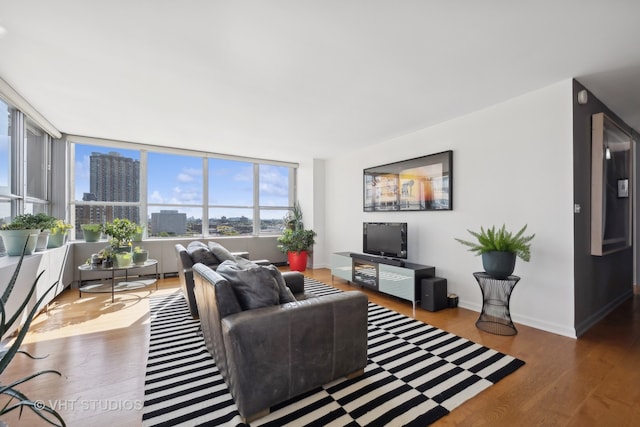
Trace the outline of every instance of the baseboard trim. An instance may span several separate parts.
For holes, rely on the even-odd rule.
[[[628,299],[633,297],[633,289],[629,289],[629,290],[622,294],[618,297],[589,317],[583,321],[576,325],[576,335],[579,337],[588,331],[592,327],[603,319],[620,305]]]

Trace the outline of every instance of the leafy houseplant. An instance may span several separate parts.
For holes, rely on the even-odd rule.
[[[285,228],[282,235],[276,239],[279,243],[278,247],[282,252],[287,253],[288,260],[291,270],[296,271],[305,271],[308,258],[308,254],[311,250],[315,240],[316,233],[312,230],[297,229],[293,230]]]
[[[285,227],[282,235],[277,238],[278,243],[278,247],[282,252],[287,254],[290,267],[292,271],[304,271],[306,268],[308,254],[312,249],[317,234],[312,230],[305,230],[302,221],[302,212],[298,203],[296,203],[292,211],[284,220]]]
[[[31,255],[35,250],[37,244],[37,240],[40,233],[40,229],[35,223],[31,214],[17,215],[12,222],[0,225],[0,237],[2,237],[3,243],[6,251],[9,256],[19,256],[23,254]],[[26,242],[26,251],[24,249]]]
[[[134,248],[133,255],[133,263],[137,265],[142,265],[147,261],[148,257],[148,251],[145,249],[139,246],[135,246]]]
[[[104,225],[103,232],[107,235],[111,237],[110,244],[115,248],[129,246],[133,236],[136,232],[137,228],[137,224],[125,218],[116,218]]]
[[[113,248],[109,245],[101,249],[97,254],[96,263],[100,265],[105,268],[112,268],[115,256]]]
[[[72,224],[68,224],[63,221],[58,219],[50,229],[51,233],[49,237],[48,248],[55,248],[64,245],[69,230],[73,228]]]
[[[303,229],[302,212],[299,203],[295,201],[293,208],[289,214],[284,218],[284,223],[285,227],[291,230]]]
[[[311,251],[312,247],[315,242],[315,237],[317,234],[312,230],[302,230],[304,229],[297,230],[285,229],[282,235],[276,239],[279,243],[278,248],[284,253],[294,252]]]
[[[83,236],[86,242],[95,242],[99,241],[101,234],[103,230],[103,224],[81,224],[81,228],[83,232]]]
[[[66,425],[60,414],[54,409],[44,404],[43,400],[32,401],[15,387],[41,375],[52,373],[61,376],[60,372],[53,370],[43,370],[6,384],[0,383],[0,393],[10,398],[0,409],[0,416],[18,408],[21,414],[23,409],[27,408],[51,425],[62,426]],[[17,281],[24,256],[24,251],[7,286],[0,299],[0,339],[9,330],[15,322],[23,318],[23,313],[36,289],[37,283],[43,272],[37,276],[28,293],[15,313],[7,319],[5,308],[6,304]],[[45,297],[57,285],[57,281],[42,295],[35,305],[29,312],[13,343],[7,350],[0,351],[0,375],[4,372],[17,353],[22,353],[33,359],[36,358],[19,349],[28,331],[30,325]]]
[[[136,231],[132,237],[132,240],[136,242],[141,242],[143,238],[144,226],[142,225],[137,225],[136,227]]]
[[[474,252],[478,255],[482,255],[483,265],[487,273],[497,278],[505,278],[514,272],[516,256],[527,262],[531,260],[530,243],[536,234],[525,236],[526,224],[515,234],[506,230],[505,224],[497,231],[495,225],[485,230],[482,226],[479,232],[468,230],[467,231],[478,240],[474,242],[456,238],[457,241],[471,249],[468,250]]]
[[[13,222],[25,224],[28,228],[44,230],[49,230],[54,227],[57,220],[57,218],[44,213],[38,213],[36,214],[24,214],[18,215],[14,218]]]
[[[14,222],[20,222],[25,224],[31,228],[40,230],[36,247],[37,251],[45,250],[47,247],[50,234],[50,230],[54,227],[57,220],[56,218],[47,214],[41,212],[36,214],[24,214],[18,215],[14,218]]]

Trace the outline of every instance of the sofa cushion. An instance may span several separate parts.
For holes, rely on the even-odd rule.
[[[286,284],[285,280],[281,273],[276,266],[272,265],[268,265],[266,266],[262,266],[261,268],[268,270],[276,280],[278,285],[279,297],[279,303],[282,304],[297,301],[292,292]]]
[[[236,261],[236,257],[229,251],[217,242],[208,242],[208,248],[220,262],[229,261]]]
[[[190,242],[186,250],[192,260],[193,264],[201,263],[210,267],[214,267],[221,263],[221,260],[214,255],[204,243],[197,241]]]
[[[226,279],[231,285],[243,310],[248,310],[275,305],[279,305],[279,290],[277,282],[270,271],[259,266],[251,267],[244,269],[233,261],[225,261],[216,269],[217,273]]]

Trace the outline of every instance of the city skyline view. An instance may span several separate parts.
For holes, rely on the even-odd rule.
[[[169,209],[185,213],[191,224],[202,224],[203,184],[203,161],[201,157],[152,152],[147,153],[147,190],[148,210],[146,223],[150,223],[152,214]],[[209,222],[219,223],[221,218],[247,218],[252,221],[254,216],[253,205],[254,190],[253,163],[223,159],[209,158],[208,163],[209,184],[208,188]],[[261,207],[277,207],[281,209],[260,209],[261,228],[273,228],[274,220],[279,221],[286,215],[289,202],[289,167],[259,164],[259,198]],[[86,193],[90,193],[91,178],[90,161],[92,153],[108,154],[114,152],[123,157],[140,161],[140,152],[136,150],[117,149],[90,145],[76,144],[75,153],[75,201],[82,201]]]

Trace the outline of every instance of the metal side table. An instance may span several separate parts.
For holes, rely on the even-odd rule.
[[[511,318],[509,307],[510,297],[515,286],[520,279],[520,277],[512,275],[504,279],[495,278],[484,272],[477,272],[473,274],[479,284],[483,297],[483,304],[481,313],[475,325],[480,329],[487,332],[500,335],[517,335],[517,330]]]

